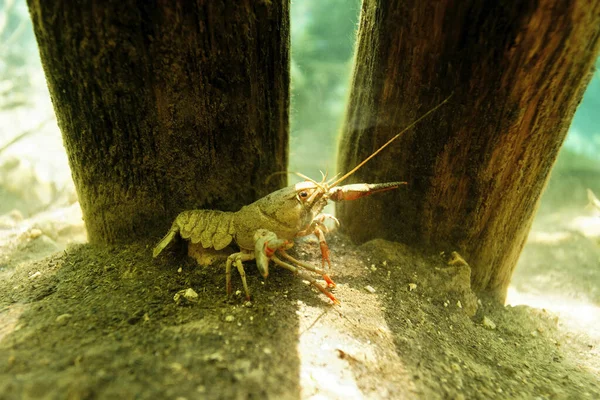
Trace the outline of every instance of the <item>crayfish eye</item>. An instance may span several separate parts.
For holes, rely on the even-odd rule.
[[[297,192],[296,197],[299,202],[304,203],[308,200],[309,196],[309,192],[305,190],[301,190],[303,191]]]

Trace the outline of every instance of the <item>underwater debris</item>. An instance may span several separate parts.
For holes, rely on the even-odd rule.
[[[179,304],[182,302],[182,299],[185,299],[187,302],[194,303],[198,301],[198,295],[192,288],[188,288],[188,289],[181,290],[176,293],[173,298],[176,303]]]

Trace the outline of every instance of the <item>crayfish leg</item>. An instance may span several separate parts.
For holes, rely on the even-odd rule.
[[[275,255],[271,258],[276,264],[283,268],[287,269],[291,271],[295,274],[306,280],[329,298],[335,304],[339,305],[340,301],[331,294],[326,288],[321,285],[312,277],[308,275],[301,271],[297,268],[292,265],[285,262],[281,260]]]
[[[240,252],[231,254],[227,259],[226,264],[226,286],[227,294],[231,295],[232,291],[231,278],[231,267],[232,263],[234,263],[241,277],[247,300],[251,298],[249,289],[247,284],[245,271],[242,262],[247,261],[253,260],[255,257],[253,253]]]
[[[324,269],[327,263],[328,271],[332,271],[331,270],[330,251],[323,232],[319,227],[316,227],[314,231],[315,235],[319,241],[320,248],[321,252],[321,264]]]
[[[307,263],[297,259],[293,257],[283,250],[279,250],[279,254],[291,262],[298,265],[307,270],[320,274],[326,282],[328,287],[335,287],[336,285],[335,283],[328,275],[324,270],[317,268]]]
[[[327,263],[329,272],[331,269],[330,251],[325,238],[324,233],[330,232],[325,223],[326,220],[332,220],[339,228],[340,222],[331,214],[322,213],[315,217],[308,228],[296,234],[299,237],[314,234],[317,238],[319,242],[321,253],[321,262],[323,269]]]

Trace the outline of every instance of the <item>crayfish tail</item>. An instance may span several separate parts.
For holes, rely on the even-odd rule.
[[[167,246],[173,239],[175,236],[177,232],[177,228],[174,224],[169,231],[161,240],[155,247],[153,250],[153,257],[156,258]]]

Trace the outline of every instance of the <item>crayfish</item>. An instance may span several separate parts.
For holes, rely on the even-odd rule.
[[[330,200],[335,201],[354,200],[368,195],[398,188],[403,182],[395,182],[372,184],[365,183],[337,186],[401,135],[446,102],[448,98],[401,131],[349,172],[333,182],[327,181],[325,176],[318,182],[300,174],[305,181],[275,191],[236,212],[226,212],[214,210],[191,210],[181,212],[175,219],[169,231],[154,249],[153,256],[157,257],[177,234],[195,244],[199,243],[206,249],[222,250],[233,241],[239,246],[240,251],[229,255],[226,262],[226,292],[231,295],[231,268],[234,264],[241,277],[246,296],[249,301],[250,295],[243,265],[244,261],[256,260],[257,269],[266,278],[269,272],[269,262],[273,261],[276,265],[289,270],[306,280],[331,299],[336,304],[340,303],[329,291],[303,270],[314,272],[322,276],[328,287],[336,286],[325,270],[296,259],[287,253],[295,238],[314,234],[319,239],[323,267],[330,266],[329,250],[324,235],[327,229],[324,223],[328,218],[340,224],[334,216],[320,213]]]

